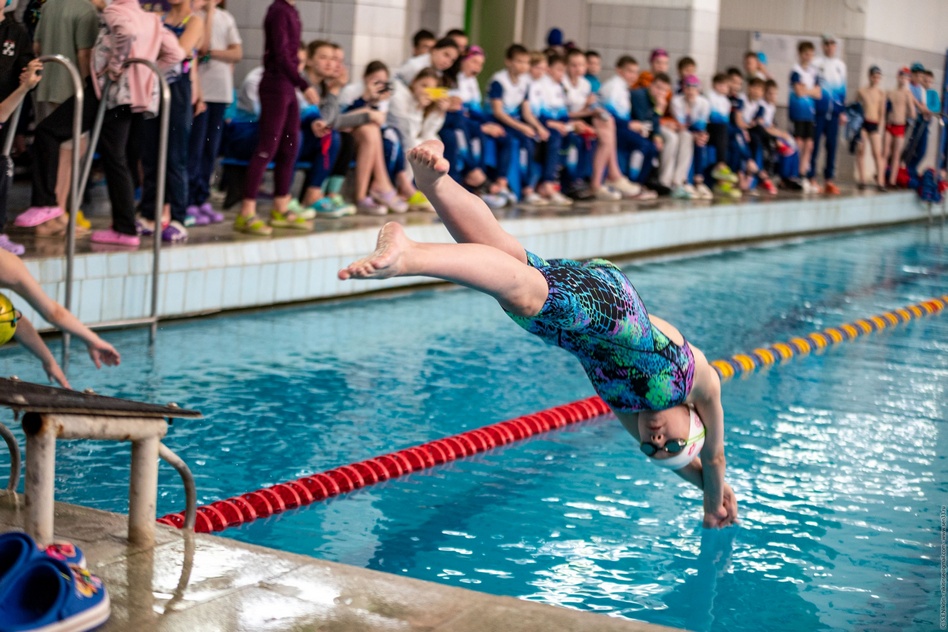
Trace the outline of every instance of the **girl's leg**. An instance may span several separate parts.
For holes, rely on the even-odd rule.
[[[373,172],[377,167],[377,159],[382,156],[382,140],[377,126],[373,124],[367,124],[354,129],[351,133],[356,145],[355,177],[354,184],[354,196],[357,201],[361,201],[368,196],[369,185]]]
[[[467,191],[451,178],[442,177],[449,171],[449,163],[443,158],[442,145],[439,141],[427,141],[409,152],[408,159],[412,163],[416,185],[434,206],[439,216],[454,239],[459,243],[475,243],[490,246],[503,252],[521,262],[526,263],[525,250],[518,240],[503,229],[487,205],[477,196]]]
[[[291,102],[296,104],[296,97],[291,88],[278,85],[276,89],[263,88],[260,92],[261,104],[261,113],[259,127],[259,140],[247,169],[243,203],[240,212],[242,216],[249,217],[255,215],[257,193],[269,163],[280,147],[281,137],[286,122],[285,118]]]
[[[286,211],[291,200],[290,190],[295,171],[295,165],[299,152],[300,117],[298,103],[294,97],[289,103],[277,151],[274,157],[275,164],[274,175],[274,207],[278,212],[287,214],[288,219],[294,219],[295,215]]]
[[[420,243],[409,240],[400,224],[389,222],[380,231],[376,250],[370,255],[349,265],[337,273],[340,279],[377,279],[406,276],[428,276],[453,282],[478,290],[495,298],[504,309],[521,316],[533,316],[540,312],[547,299],[549,290],[545,277],[536,269],[493,247],[475,243],[445,244]],[[458,186],[451,177],[441,178]]]

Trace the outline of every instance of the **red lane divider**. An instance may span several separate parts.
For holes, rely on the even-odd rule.
[[[202,506],[197,509],[195,531],[203,533],[219,531],[369,486],[394,478],[479,453],[542,433],[607,414],[610,410],[603,400],[595,396],[587,399],[458,434],[301,478]],[[158,519],[159,523],[181,528],[184,522],[184,512],[165,515]]]

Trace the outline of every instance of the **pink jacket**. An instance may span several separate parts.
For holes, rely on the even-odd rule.
[[[101,99],[107,75],[114,80],[107,96],[107,109],[129,104],[133,112],[156,116],[159,109],[159,83],[152,70],[142,64],[134,64],[124,71],[122,65],[128,58],[139,58],[157,62],[163,72],[184,60],[184,54],[174,34],[163,26],[159,15],[144,11],[141,7],[139,0],[114,0],[102,12],[103,24],[93,54],[93,70],[96,79],[95,86],[97,97]]]

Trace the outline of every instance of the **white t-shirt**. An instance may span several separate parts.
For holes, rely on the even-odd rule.
[[[725,124],[729,122],[732,105],[728,96],[713,90],[708,93],[707,98],[710,105],[710,113],[709,122],[717,124]]]
[[[532,81],[528,90],[528,101],[535,116],[545,119],[558,120],[564,120],[569,116],[564,87],[553,80],[546,74],[539,79]]]
[[[764,112],[762,107],[764,102],[763,100],[755,101],[748,100],[745,101],[740,113],[741,118],[745,124],[751,125],[756,119],[763,117]]]
[[[710,117],[711,107],[709,100],[699,94],[693,103],[689,104],[683,93],[672,97],[672,112],[678,122],[682,125],[689,129],[700,131],[705,130]]]
[[[505,113],[518,121],[521,117],[521,107],[527,97],[527,92],[530,82],[530,76],[525,73],[517,78],[515,83],[507,70],[501,70],[493,75],[489,84],[488,99],[493,100],[501,100]]]
[[[233,64],[211,58],[207,63],[201,63],[198,68],[204,101],[208,103],[222,103],[229,104],[233,101],[234,79],[234,73]],[[225,50],[231,46],[243,44],[234,18],[229,12],[218,7],[213,15],[210,50]],[[201,18],[206,19],[205,15],[201,12]]]
[[[474,114],[478,119],[485,114],[480,87],[477,77],[465,75],[463,72],[458,74],[457,83],[457,93],[462,103],[466,115]]]
[[[615,75],[601,85],[599,92],[600,101],[604,108],[617,118],[623,121],[629,121],[631,117],[631,91],[625,80],[620,75]]]
[[[395,77],[407,85],[411,83],[420,71],[432,65],[430,52],[422,55],[416,56],[409,59],[395,72]]]
[[[763,127],[768,128],[774,127],[775,116],[776,112],[776,104],[771,104],[765,101],[760,101],[761,113],[760,118],[761,118]]]
[[[577,112],[586,109],[589,97],[592,93],[592,88],[590,82],[584,77],[580,77],[577,83],[573,84],[568,76],[563,79],[563,86],[566,92],[566,99],[569,112]]]

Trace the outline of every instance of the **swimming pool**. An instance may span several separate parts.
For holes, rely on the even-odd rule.
[[[933,629],[938,611],[939,514],[948,497],[945,389],[948,385],[948,322],[943,316],[910,323],[724,386],[730,480],[739,497],[742,524],[718,533],[700,529],[700,493],[645,462],[616,422],[586,423],[227,532],[224,536],[428,580],[658,623],[703,630]],[[405,296],[237,315],[164,326],[152,353],[142,331],[109,334],[125,357],[118,370],[86,373],[87,360],[76,361],[71,376],[76,387],[160,402],[173,401],[205,411],[206,421],[177,423],[166,440],[194,469],[203,503],[591,395],[591,390],[572,358],[521,331],[488,299],[470,292],[428,290]],[[675,322],[711,359],[944,294],[948,257],[937,232],[912,227],[628,267],[628,272],[653,312]],[[127,493],[127,447],[66,441],[59,447],[58,499],[124,512]],[[0,374],[40,381],[40,370],[17,350],[0,354]],[[158,515],[183,508],[183,493],[171,470],[162,474]]]

